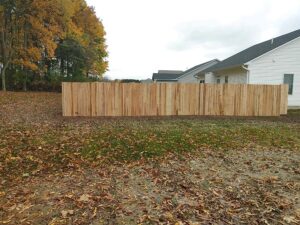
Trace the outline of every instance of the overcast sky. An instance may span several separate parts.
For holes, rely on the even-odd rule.
[[[153,72],[160,70],[185,70],[203,62],[216,58],[222,60],[252,45],[300,28],[300,0],[192,0],[87,0],[88,4],[95,7],[98,16],[102,21],[105,27],[109,56],[109,71],[105,74],[112,79],[130,78],[139,79],[151,78]]]

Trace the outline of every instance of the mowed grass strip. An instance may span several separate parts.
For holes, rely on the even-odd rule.
[[[78,125],[67,123],[61,127],[41,126],[27,126],[29,127],[16,126],[12,128],[0,127],[1,139],[0,145],[3,150],[0,156],[0,161],[7,161],[7,157],[9,158],[26,160],[27,167],[29,165],[28,160],[33,157],[35,166],[39,162],[58,164],[65,163],[71,159],[78,158],[94,162],[98,162],[129,161],[162,156],[169,153],[176,154],[181,154],[195,152],[200,152],[204,149],[216,151],[222,151],[248,149],[259,148],[263,147],[276,149],[281,148],[292,150],[299,150],[300,146],[300,130],[298,125],[283,123],[252,121],[245,122],[230,120],[200,120],[179,119],[163,121],[161,120],[156,121],[150,120],[127,120],[107,121],[99,123],[90,123]]]
[[[183,120],[174,120],[176,121],[156,122],[125,122],[112,124],[104,129],[97,127],[91,135],[91,137],[86,139],[80,150],[81,155],[93,161],[104,157],[108,160],[116,160],[127,161],[150,157],[161,156],[168,153],[180,153],[199,151],[206,149],[225,151],[234,149],[239,150],[248,147],[250,151],[253,148],[265,147],[274,148],[282,148],[298,150],[300,145],[300,137],[299,128],[290,124],[280,124],[261,122],[247,123],[243,123],[231,121],[207,121]]]

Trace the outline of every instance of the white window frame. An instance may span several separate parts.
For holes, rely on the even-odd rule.
[[[228,84],[229,82],[229,76],[225,76],[225,83]]]
[[[294,91],[294,78],[295,78],[294,74],[290,73],[286,73],[285,75],[284,73],[283,80],[283,84],[287,84],[288,86],[288,93],[289,95],[293,95]],[[292,76],[292,82],[291,87],[289,83],[285,83],[285,77],[287,76]]]

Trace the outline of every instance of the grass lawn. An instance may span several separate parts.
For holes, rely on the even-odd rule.
[[[184,117],[174,118],[65,118],[61,117],[61,95],[52,93],[0,93],[0,224],[164,224],[300,224],[300,111],[294,110],[287,116],[272,118]]]

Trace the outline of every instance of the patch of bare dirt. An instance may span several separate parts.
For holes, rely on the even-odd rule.
[[[29,178],[19,185],[2,194],[0,213],[3,224],[146,224],[279,224],[298,224],[300,217],[300,172],[299,168],[300,156],[298,152],[282,150],[274,151],[266,149],[248,151],[231,151],[226,153],[206,152],[196,156],[187,156],[183,159],[173,158],[173,157],[159,161],[138,162],[127,164],[117,164],[101,168],[94,168],[72,171],[62,171],[42,177]]]

